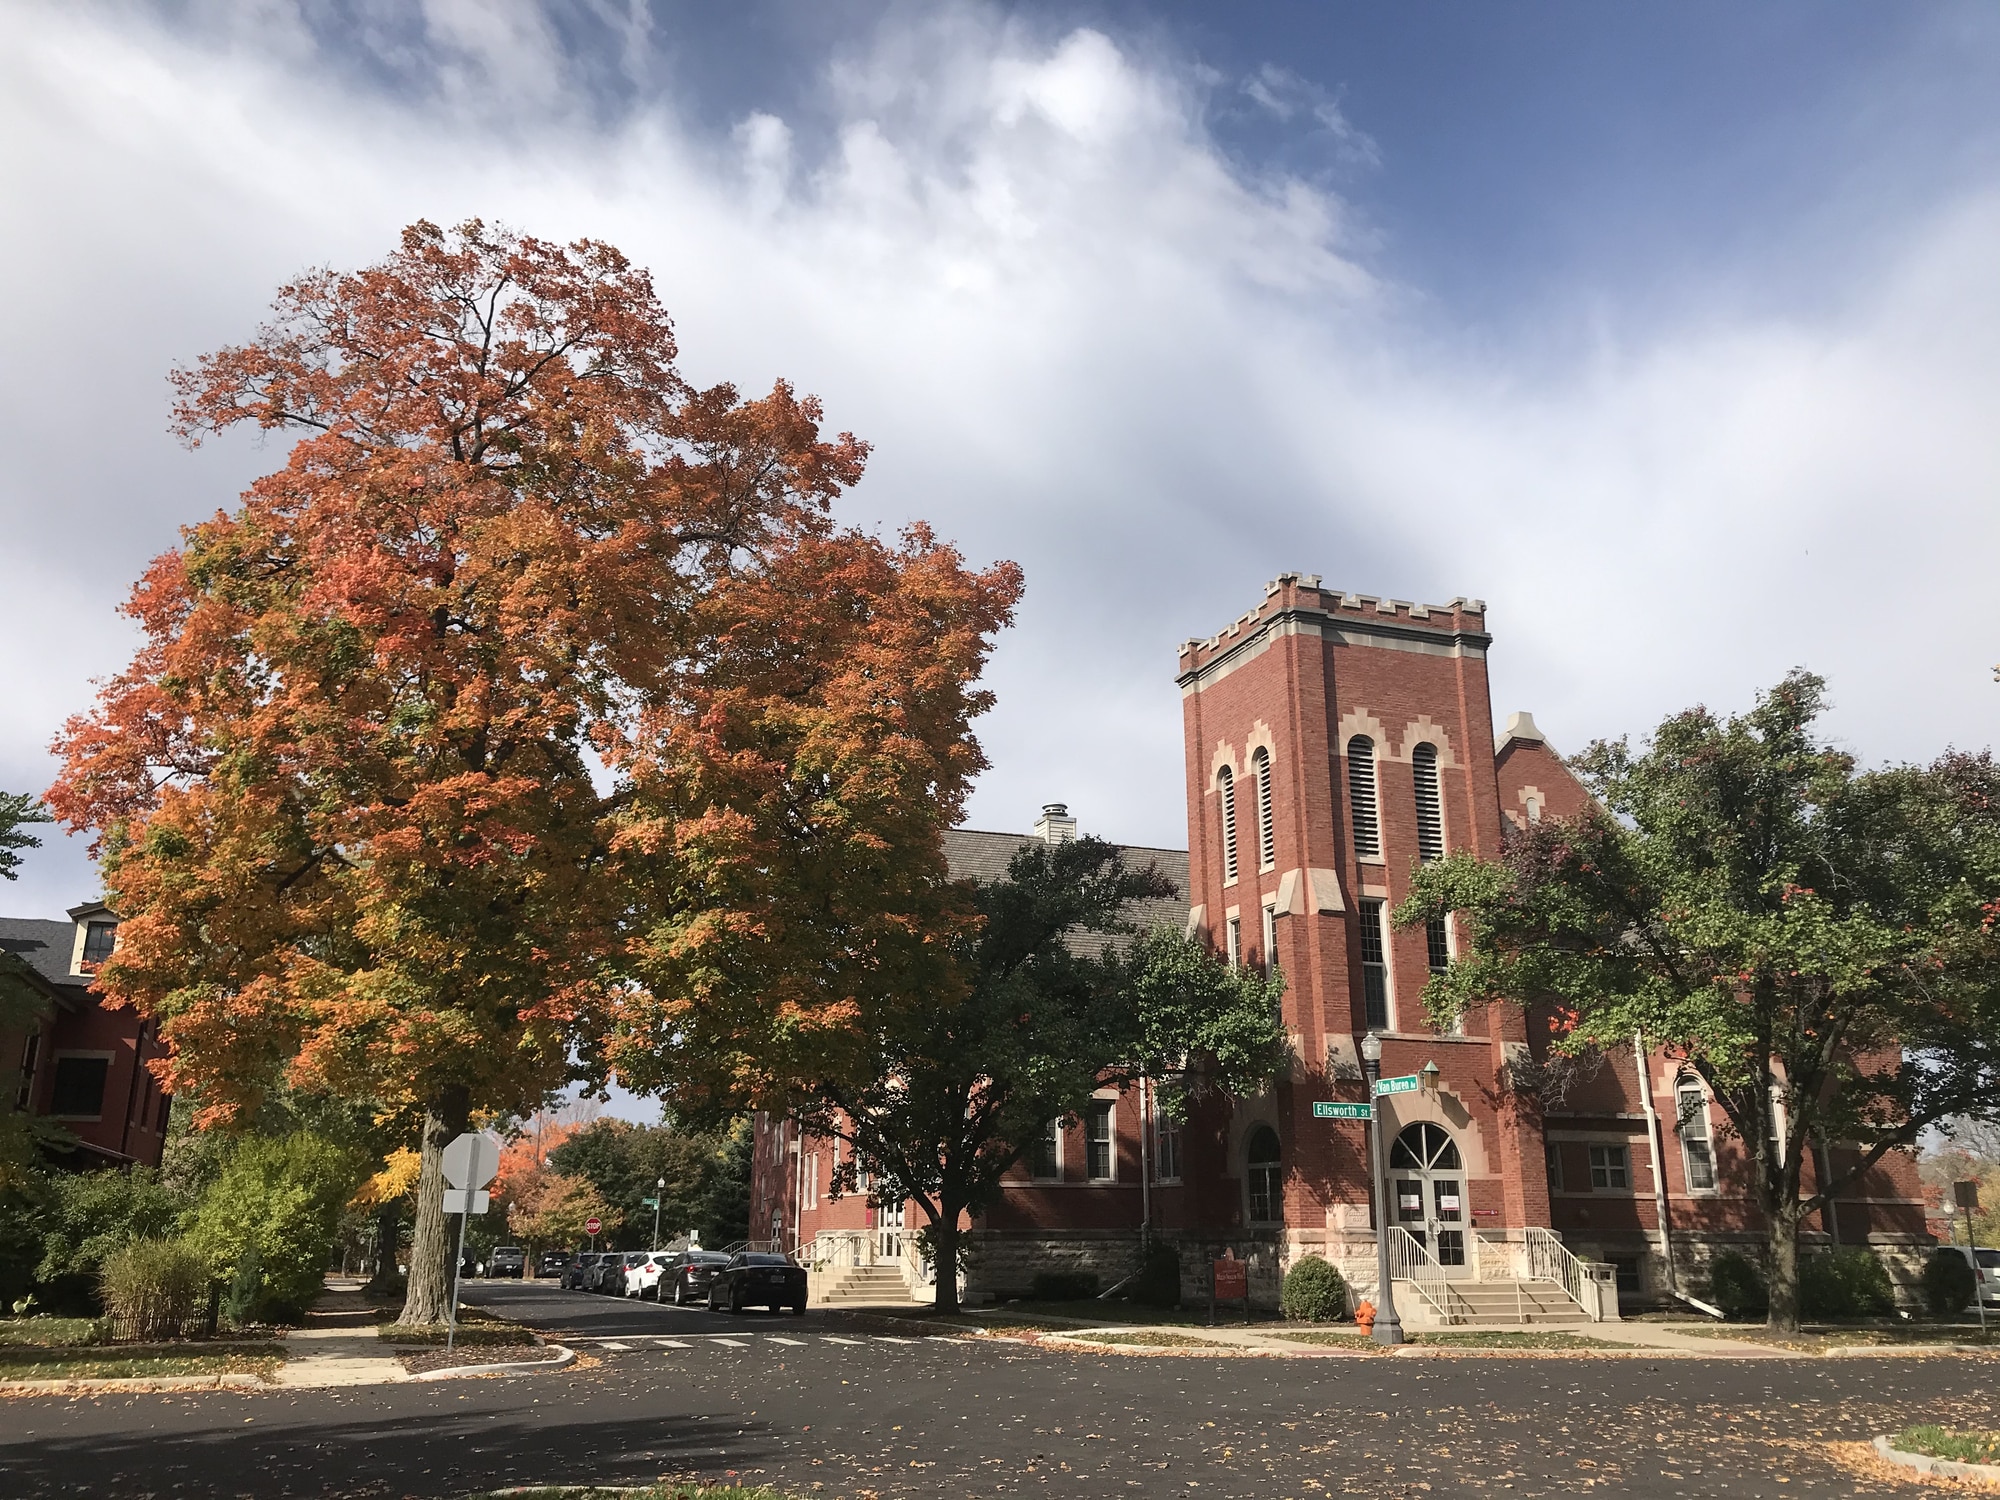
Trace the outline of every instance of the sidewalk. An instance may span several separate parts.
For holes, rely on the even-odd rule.
[[[1403,1345],[1400,1352],[1413,1356],[1502,1354],[1559,1357],[1579,1354],[1624,1352],[1708,1358],[1792,1359],[1804,1357],[1797,1352],[1743,1341],[1686,1334],[1654,1324],[1611,1322],[1553,1328],[1548,1325],[1516,1325],[1430,1330],[1434,1333],[1569,1334],[1620,1347],[1616,1350],[1514,1348],[1419,1342]],[[1288,1357],[1379,1357],[1384,1352],[1356,1336],[1354,1347],[1307,1343],[1288,1338],[1282,1328],[1169,1324],[1116,1324],[1100,1322],[1084,1326],[1048,1330],[1056,1343],[1063,1344],[1085,1333],[1170,1333],[1237,1351]],[[1086,1346],[1116,1352],[1176,1352],[1159,1346],[1107,1344],[1085,1339]],[[1180,1352],[1199,1351],[1199,1343],[1178,1346]]]
[[[362,1292],[362,1281],[329,1279],[325,1290],[307,1315],[306,1324],[286,1336],[286,1360],[273,1377],[274,1386],[294,1388],[349,1386],[399,1382],[410,1379],[395,1351],[379,1338],[373,1308]]]

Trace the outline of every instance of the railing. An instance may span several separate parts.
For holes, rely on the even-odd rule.
[[[1448,1324],[1462,1323],[1469,1309],[1463,1300],[1452,1288],[1444,1268],[1431,1255],[1426,1247],[1401,1226],[1392,1226],[1389,1233],[1390,1274],[1393,1280],[1410,1282],[1430,1305],[1440,1320]]]
[[[811,1243],[805,1257],[814,1269],[824,1269],[866,1266],[877,1263],[876,1238],[872,1231],[858,1230],[819,1231]]]
[[[1584,1262],[1567,1249],[1556,1235],[1548,1229],[1532,1226],[1525,1230],[1524,1246],[1528,1279],[1554,1281],[1594,1321],[1602,1321],[1602,1307],[1594,1280]]]

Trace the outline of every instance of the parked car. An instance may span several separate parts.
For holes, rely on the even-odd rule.
[[[1945,1244],[1938,1247],[1940,1253],[1953,1253],[1965,1259],[1975,1274],[1975,1299],[1989,1309],[2000,1308],[2000,1248],[1979,1247],[1976,1251],[1971,1247],[1955,1244]]]
[[[803,1314],[807,1303],[807,1271],[784,1254],[757,1252],[737,1252],[711,1281],[707,1293],[708,1310],[741,1313],[747,1305],[764,1305],[774,1312],[789,1306],[794,1313]]]
[[[607,1277],[615,1273],[619,1276],[622,1290],[623,1252],[602,1252],[591,1267],[584,1283],[584,1290],[596,1293],[604,1292]]]
[[[705,1301],[710,1283],[729,1262],[729,1256],[721,1252],[689,1250],[675,1256],[665,1271],[661,1300],[670,1294],[675,1304],[682,1306]]]
[[[486,1264],[485,1275],[489,1278],[524,1278],[526,1270],[526,1251],[520,1246],[498,1246],[491,1251]]]
[[[602,1256],[601,1252],[582,1252],[575,1255],[562,1272],[561,1285],[564,1289],[587,1290],[587,1281]]]
[[[626,1270],[642,1262],[648,1252],[641,1251],[629,1251],[608,1255],[600,1268],[600,1274],[596,1290],[607,1295],[623,1296],[626,1291]]]
[[[537,1276],[544,1278],[562,1278],[573,1257],[569,1252],[557,1250],[543,1251],[538,1260]]]
[[[635,1264],[628,1264],[625,1270],[625,1296],[643,1299],[650,1293],[657,1299],[664,1272],[673,1257],[669,1252],[645,1252]]]

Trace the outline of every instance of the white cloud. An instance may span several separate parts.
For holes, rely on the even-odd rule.
[[[1014,556],[1028,567],[1028,602],[993,667],[1002,705],[983,731],[995,764],[972,810],[980,825],[1024,827],[1042,799],[1065,797],[1089,828],[1140,842],[1180,843],[1184,822],[1174,645],[1236,616],[1282,568],[1402,596],[1484,595],[1491,605],[1497,710],[1530,706],[1561,746],[1645,725],[1694,698],[1733,708],[1796,661],[1832,677],[1842,734],[1872,758],[1991,742],[2000,723],[1992,581],[2000,450],[1990,435],[2000,380],[2000,205],[1975,193],[1908,224],[1890,271],[1811,323],[1726,312],[1634,338],[1612,310],[1594,346],[1493,347],[1454,332],[1323,183],[1234,165],[1203,128],[1217,81],[1143,56],[1092,30],[1045,34],[966,5],[895,23],[828,68],[829,132],[768,103],[716,137],[689,130],[664,103],[601,127],[533,6],[397,8],[363,41],[396,77],[428,79],[421,97],[386,99],[325,58],[292,11],[270,4],[210,10],[200,35],[173,36],[110,8],[14,6],[0,27],[0,204],[19,231],[0,244],[1,433],[12,461],[1,474],[0,787],[44,785],[47,736],[128,648],[112,609],[147,557],[276,456],[230,445],[184,456],[163,437],[166,367],[250,330],[276,283],[308,264],[372,259],[407,220],[485,214],[548,235],[598,234],[654,268],[695,380],[792,378],[878,449],[849,515],[872,525],[926,515],[979,559]],[[17,911],[60,909],[88,877],[76,856],[49,854],[0,902]],[[1328,98],[1275,69],[1250,81],[1262,108],[1354,132]]]

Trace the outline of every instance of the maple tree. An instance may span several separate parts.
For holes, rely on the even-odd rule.
[[[448,1291],[439,1153],[474,1110],[524,1115],[577,1072],[643,1062],[629,1014],[672,1015],[720,964],[700,957],[717,933],[755,946],[756,909],[743,860],[787,860],[787,843],[816,843],[837,814],[806,827],[753,792],[789,778],[788,755],[868,767],[903,792],[926,788],[896,765],[975,766],[965,722],[983,701],[942,678],[976,670],[1019,589],[1010,567],[975,575],[920,529],[896,547],[834,527],[829,503],[862,474],[866,445],[820,434],[820,407],[781,383],[759,400],[683,381],[671,326],[646,274],[600,241],[559,245],[470,222],[448,232],[420,222],[382,263],[354,273],[315,271],[282,289],[259,335],[177,372],[176,428],[190,444],[240,424],[298,435],[284,464],[150,565],[125,607],[144,635],[134,660],[58,738],[63,772],[47,799],[64,823],[97,831],[108,898],[122,915],[119,947],[98,978],[102,994],[160,1019],[167,1087],[198,1089],[205,1125],[238,1119],[276,1084],[356,1098],[419,1124],[420,1171],[405,1323],[438,1321]],[[848,939],[823,924],[761,965],[784,1015],[802,992],[784,980]],[[898,644],[873,656],[885,689],[914,693],[908,705],[877,704],[850,677],[878,622]],[[883,931],[908,885],[892,882],[853,909]],[[867,845],[894,821],[862,817],[852,836]],[[822,807],[861,790],[853,780],[822,788]],[[654,1000],[635,990],[643,978],[680,987]]]
[[[1765,1218],[1770,1325],[1792,1330],[1799,1320],[1799,1227],[1893,1151],[1910,1151],[1929,1129],[2000,1120],[2000,772],[1989,754],[1949,753],[1931,764],[1865,770],[1814,732],[1826,703],[1821,679],[1795,671],[1742,715],[1724,720],[1699,707],[1667,718],[1637,753],[1624,740],[1594,744],[1571,763],[1601,805],[1577,819],[1545,819],[1513,834],[1499,864],[1460,854],[1420,867],[1396,921],[1409,926],[1449,909],[1466,913],[1471,944],[1424,992],[1439,1023],[1497,999],[1553,1009],[1554,1052],[1629,1044],[1634,1033],[1681,1056],[1724,1112],[1752,1167],[1751,1191]],[[1808,1189],[1805,1163],[1819,1160]]]

